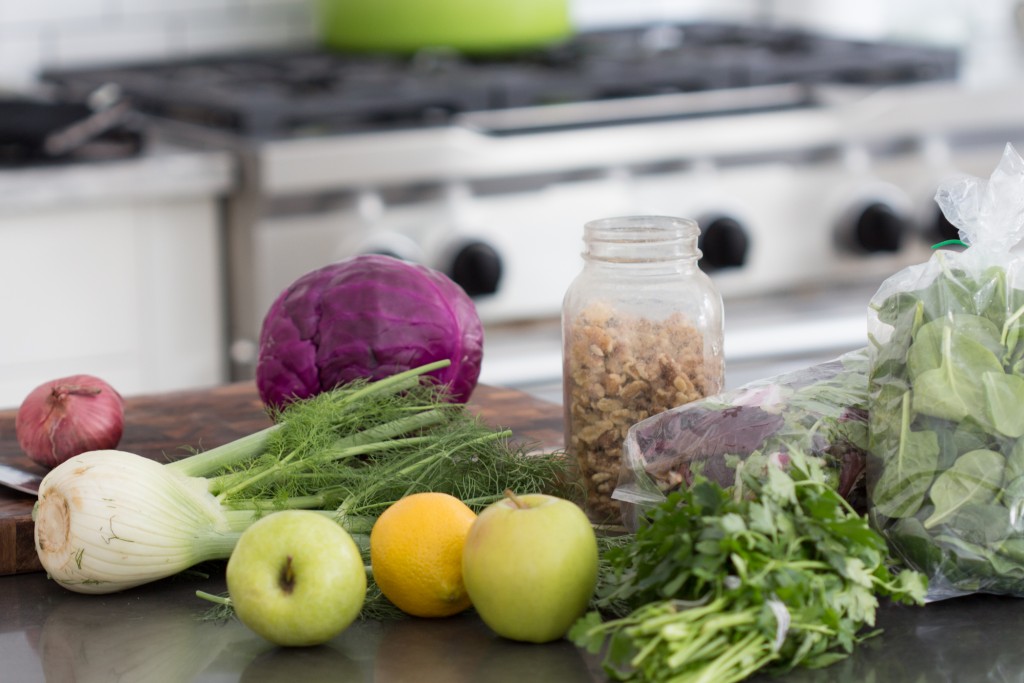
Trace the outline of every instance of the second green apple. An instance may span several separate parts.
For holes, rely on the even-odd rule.
[[[598,571],[598,549],[593,527],[582,509],[571,501],[544,494],[507,495],[482,511],[470,529],[463,553],[463,577],[467,591],[479,616],[498,635],[517,641],[543,643],[562,638],[575,621],[585,612],[596,586]]]

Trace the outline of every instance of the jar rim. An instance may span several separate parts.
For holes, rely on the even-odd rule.
[[[589,239],[596,239],[604,241],[636,243],[663,242],[696,237],[700,231],[697,222],[692,219],[665,215],[637,215],[601,218],[588,221],[584,226],[585,236]]]

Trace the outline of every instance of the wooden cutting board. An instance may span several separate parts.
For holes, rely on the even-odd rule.
[[[191,450],[206,450],[271,425],[252,382],[241,382],[210,389],[126,398],[124,433],[119,448],[161,461],[167,461],[187,456]],[[471,409],[492,426],[512,429],[516,440],[547,450],[562,449],[563,440],[561,407],[517,390],[480,385],[468,404]],[[31,512],[36,497],[0,486],[0,575],[41,571],[34,548]],[[15,410],[0,411],[0,462],[44,473],[20,450],[14,432]]]

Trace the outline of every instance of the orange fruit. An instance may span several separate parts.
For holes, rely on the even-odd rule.
[[[444,493],[426,492],[409,495],[395,502],[385,510],[375,523],[370,533],[370,555],[373,578],[383,595],[405,613],[420,617],[446,617],[463,611],[471,605],[462,580],[462,553],[469,530],[477,514],[458,498]]]

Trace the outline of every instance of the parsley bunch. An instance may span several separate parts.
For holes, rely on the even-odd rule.
[[[741,680],[763,668],[779,672],[798,666],[822,668],[848,655],[856,643],[878,632],[863,629],[874,625],[879,595],[898,602],[924,604],[926,578],[913,571],[890,572],[885,541],[827,482],[818,460],[793,453],[789,472],[771,466],[764,478],[753,477],[740,469],[735,487],[727,489],[701,478],[691,488],[675,492],[650,512],[648,523],[638,531],[632,544],[607,553],[612,570],[600,591],[598,606],[627,605],[632,611],[603,622],[601,611],[592,611],[575,624],[569,637],[595,654],[608,644],[602,667],[615,680],[671,681],[681,683],[728,683]]]

